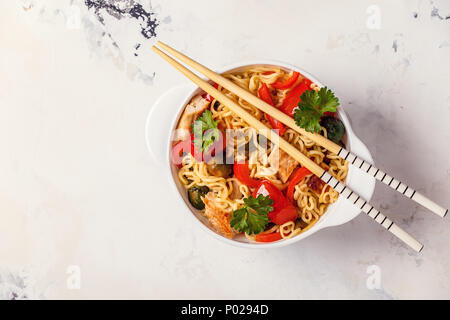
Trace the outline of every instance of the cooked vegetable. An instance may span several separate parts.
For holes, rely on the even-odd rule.
[[[282,239],[280,232],[275,232],[273,233],[263,234],[261,233],[257,235],[256,234],[255,241],[258,242],[272,242],[277,241]]]
[[[295,186],[307,176],[308,175],[312,173],[305,167],[300,167],[302,168],[299,168],[293,173],[286,191],[286,197],[292,202],[294,199],[294,194]]]
[[[192,127],[192,131],[194,135],[194,139],[193,141],[195,146],[201,151],[207,150],[209,147],[211,145],[220,138],[220,132],[217,126],[217,121],[212,120],[212,114],[210,110],[205,110],[198,119],[193,122]]]
[[[209,192],[209,188],[206,186],[192,186],[192,187],[188,189],[188,198],[193,207],[199,210],[205,209],[205,205],[201,197],[203,197]]]
[[[249,187],[256,188],[260,185],[261,181],[254,179],[250,177],[250,173],[248,165],[248,163],[244,163],[240,164],[235,162],[233,166],[233,170],[236,177],[240,182],[248,186]]]
[[[258,91],[258,96],[264,101],[272,106],[274,106],[273,100],[269,90],[266,84],[264,82],[260,87]],[[265,114],[266,119],[268,120],[272,128],[276,130],[279,130],[279,135],[283,135],[286,128],[283,123],[274,118],[267,114]]]
[[[212,175],[219,177],[225,178],[230,177],[233,171],[233,165],[229,164],[222,164],[210,163],[212,164],[207,164],[207,171]]]
[[[203,199],[205,205],[205,209],[204,214],[208,219],[211,224],[215,230],[226,237],[231,239],[233,236],[233,231],[230,225],[229,213],[224,210],[217,202],[217,198],[213,192],[208,192],[206,196]]]
[[[208,148],[208,150],[201,152],[194,142],[195,138],[193,132],[190,136],[189,139],[177,142],[173,147],[171,155],[172,163],[179,168],[183,167],[182,166],[182,159],[185,155],[189,153],[199,162],[203,161],[208,162],[213,158],[217,159],[221,156],[224,156],[224,151],[226,144],[224,137],[225,135],[222,131],[220,136],[219,134],[219,139],[213,142]]]
[[[243,199],[246,206],[234,211],[232,218],[230,222],[230,226],[234,229],[240,232],[244,232],[248,234],[257,234],[265,230],[268,223],[268,213],[273,210],[272,203],[273,205],[273,201],[267,196],[260,194],[255,198],[252,196]]]
[[[286,96],[282,102],[282,104],[280,108],[281,111],[291,116],[292,118],[294,115],[294,111],[297,107],[300,100],[301,95],[308,90],[310,90],[310,87],[312,83],[309,79],[303,77],[302,81],[293,88],[291,90]]]
[[[205,94],[202,94],[202,98],[205,99],[210,102],[214,100],[214,96],[213,98],[210,94],[207,93],[203,93]]]
[[[183,167],[182,166],[182,160],[185,155],[191,151],[190,147],[191,147],[189,140],[185,140],[177,143],[173,146],[171,154],[171,162],[179,168]]]
[[[173,146],[171,156],[173,164],[180,168],[182,167],[182,159],[185,155],[189,153],[199,162],[205,160],[205,158],[210,159],[212,155],[208,154],[206,158],[204,155],[194,143],[194,134],[192,133],[188,139],[181,141],[177,143]],[[214,148],[210,151],[214,151],[218,150],[217,153],[219,153],[222,149],[219,138],[219,140],[213,143]]]
[[[345,127],[343,123],[340,119],[330,116],[325,116],[321,118],[320,123],[326,130],[328,139],[331,140],[336,143],[340,142],[345,133]]]
[[[186,107],[182,115],[178,124],[177,129],[182,129],[177,134],[177,140],[185,140],[188,138],[189,132],[192,122],[196,117],[204,112],[208,107],[211,102],[205,99],[200,95],[196,95]]]
[[[287,89],[291,87],[297,80],[300,75],[301,74],[295,71],[290,75],[290,77],[289,78],[283,81],[282,81],[278,79],[273,83],[271,84],[272,86],[273,87],[277,89]]]
[[[320,119],[324,114],[326,112],[336,112],[336,109],[339,105],[339,101],[337,97],[335,97],[334,93],[326,87],[324,87],[317,92],[314,90],[305,91],[301,96],[300,101],[298,104],[299,108],[295,111],[294,118],[297,125],[309,132],[321,132]]]
[[[325,182],[323,181],[318,177],[314,175],[308,180],[307,185],[311,190],[312,190],[319,194],[321,194],[324,186],[325,186]]]
[[[226,89],[210,81],[218,91],[209,94],[204,91],[196,94],[186,106],[178,126],[185,130],[174,131],[171,137],[171,167],[185,191],[183,196],[192,210],[201,213],[202,222],[222,236],[240,241],[244,235],[251,241],[258,244],[280,242],[308,230],[319,218],[316,213],[324,213],[330,205],[338,200],[339,192],[329,192],[335,184],[327,185],[272,141],[264,135],[256,133],[248,122],[230,110],[213,96],[219,91],[235,100]],[[300,73],[280,67],[253,67],[230,73],[229,80],[255,95],[268,108],[276,108],[288,116],[296,127],[300,122],[309,130],[334,139],[343,136],[335,111],[340,102],[328,88],[322,89]],[[313,141],[305,141],[301,151],[304,156],[315,161],[323,170],[341,178],[349,175],[345,159],[339,158]],[[286,140],[295,145],[302,137],[305,129],[289,130],[288,126],[272,117],[272,113],[259,112],[254,115],[274,132],[289,134]],[[305,191],[297,201],[300,189]],[[304,215],[317,217],[313,219],[305,219]]]
[[[281,225],[287,222],[296,220],[298,216],[297,211],[293,204],[285,197],[281,191],[268,180],[263,180],[260,185],[253,193],[253,197],[256,197],[260,195],[268,196],[273,202],[273,209],[268,215],[269,221],[279,225]]]

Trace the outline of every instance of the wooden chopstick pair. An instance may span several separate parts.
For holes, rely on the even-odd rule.
[[[231,81],[209,69],[163,43],[159,42],[157,44],[175,57],[187,64],[221,86],[240,97],[264,112],[301,134],[340,157],[379,180],[386,184],[397,191],[410,198],[441,217],[444,217],[448,211],[410,187],[356,156],[344,148],[321,135],[316,133],[311,133],[296,125],[294,119],[260,99],[246,90]]]
[[[232,111],[253,127],[257,129],[270,140],[279,145],[279,147],[346,198],[359,208],[374,220],[418,252],[422,251],[423,245],[416,240],[345,185],[336,179],[280,136],[250,114],[229,98],[206,81],[199,77],[155,46],[151,48],[173,66],[206,92],[228,107]],[[230,81],[165,44],[158,42],[157,44],[175,57],[190,66],[210,79],[286,125],[346,160],[397,190],[408,196],[441,216],[445,216],[447,211],[411,188],[378,169],[322,136],[317,134],[312,134],[297,126],[292,118],[261,100],[249,92]]]

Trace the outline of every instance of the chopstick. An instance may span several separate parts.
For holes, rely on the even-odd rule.
[[[157,44],[178,59],[191,67],[219,85],[247,101],[247,102],[301,134],[345,160],[350,164],[364,171],[390,187],[413,200],[441,217],[445,217],[448,211],[412,188],[353,154],[344,148],[321,135],[316,133],[311,133],[298,126],[291,117],[265,102],[246,90],[229,80],[188,57],[167,45],[158,41]]]
[[[155,46],[152,46],[152,50],[158,54],[184,75],[206,92],[225,105],[233,112],[254,128],[261,134],[274,143],[327,184],[332,187],[344,197],[357,206],[375,221],[381,225],[418,253],[423,249],[423,245],[402,229],[345,185],[339,181],[285,140],[276,133],[239,106],[232,100],[219,91],[210,84],[196,75],[185,67]]]

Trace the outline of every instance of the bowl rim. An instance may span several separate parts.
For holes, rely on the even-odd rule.
[[[326,223],[330,216],[337,210],[339,205],[344,199],[341,197],[334,203],[329,206],[324,214],[314,226],[302,233],[291,238],[269,243],[259,243],[243,242],[227,238],[219,234],[210,227],[204,224],[201,220],[195,213],[194,209],[186,202],[179,189],[175,180],[178,177],[174,173],[175,169],[170,160],[170,150],[172,134],[175,127],[178,122],[185,107],[196,94],[202,89],[192,83],[183,101],[176,110],[176,116],[172,118],[172,121],[169,128],[170,129],[167,143],[166,158],[166,166],[171,177],[171,185],[177,194],[179,200],[183,202],[189,214],[203,230],[217,239],[234,246],[248,248],[273,248],[286,246],[302,240],[322,229],[328,227],[345,223],[357,217],[362,212],[359,212],[348,220],[341,223],[329,224]],[[251,66],[259,66],[263,65],[279,67],[290,70],[297,71],[321,87],[324,86],[315,76],[299,67],[281,61],[264,59],[255,59],[255,60],[231,63],[221,67],[216,72],[221,74],[234,71],[241,68],[247,68]],[[349,118],[341,106],[338,109],[339,118],[345,123],[346,133],[348,141],[346,147],[350,152],[353,140],[359,140],[355,133],[353,132]],[[352,177],[352,173],[354,170],[353,166],[349,166],[349,170],[345,184],[348,184]],[[372,197],[373,191],[373,187],[371,192]],[[205,77],[201,77],[208,81]]]

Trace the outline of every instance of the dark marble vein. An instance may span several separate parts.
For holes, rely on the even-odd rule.
[[[93,10],[98,20],[104,25],[104,13],[108,14],[119,20],[123,18],[130,18],[138,20],[140,23],[141,29],[141,33],[145,38],[149,39],[157,36],[156,30],[159,24],[154,12],[150,9],[149,11],[145,10],[142,5],[132,0],[85,0],[85,4],[88,8]]]

